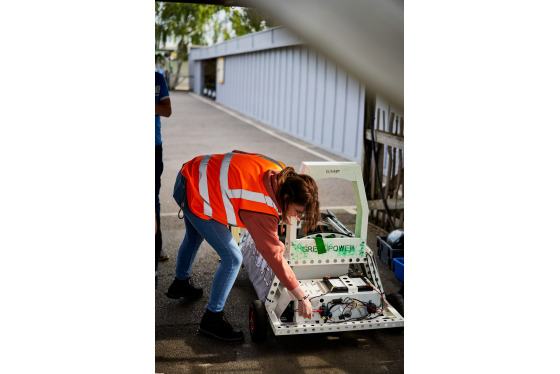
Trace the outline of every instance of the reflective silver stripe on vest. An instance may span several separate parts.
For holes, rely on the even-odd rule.
[[[229,187],[228,176],[229,172],[229,168],[233,154],[234,153],[226,153],[222,161],[220,169],[220,182],[222,193],[222,197],[228,223],[233,226],[237,226],[237,223],[234,208],[230,200],[233,196],[231,195],[231,191]]]
[[[275,164],[281,168],[282,169],[284,168],[279,162],[266,156],[262,155],[255,155],[255,156],[263,158]]]
[[[226,153],[224,156],[220,166],[220,174],[219,178],[222,194],[222,198],[228,223],[233,226],[237,226],[237,222],[234,208],[231,199],[236,198],[241,198],[247,200],[265,204],[275,209],[279,215],[279,212],[271,197],[263,193],[240,189],[231,190],[229,187],[229,167],[234,153]],[[210,205],[210,201],[208,189],[208,183],[213,181],[208,181],[207,168],[210,158],[214,155],[207,155],[203,157],[199,166],[199,189],[200,195],[204,203],[204,214],[212,218],[212,209]],[[278,162],[265,156],[258,156],[268,160],[282,167]]]
[[[261,193],[240,189],[231,190],[231,195],[232,193],[233,198],[241,198],[247,200],[265,204],[275,209],[279,215],[279,212],[271,197]]]
[[[200,195],[203,200],[204,204],[204,215],[211,217],[212,215],[212,209],[210,205],[210,202],[208,188],[207,169],[208,163],[212,155],[207,155],[203,157],[199,166],[199,191]]]

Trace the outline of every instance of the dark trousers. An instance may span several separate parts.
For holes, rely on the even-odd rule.
[[[162,235],[160,225],[161,222],[160,217],[160,206],[159,195],[161,184],[161,176],[163,171],[162,150],[162,146],[160,145],[155,147],[155,207],[157,227],[157,231],[155,237],[155,253],[156,287],[157,289],[157,273],[159,258],[161,252],[162,246]]]

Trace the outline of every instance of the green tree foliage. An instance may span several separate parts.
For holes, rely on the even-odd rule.
[[[180,71],[182,63],[187,60],[188,52],[188,46],[193,44],[198,45],[205,44],[205,33],[204,29],[209,19],[214,12],[213,6],[185,3],[155,2],[155,31],[156,49],[164,47],[168,39],[173,39],[177,44],[177,72]],[[172,90],[178,84],[179,74],[177,73],[170,84]]]
[[[189,45],[207,45],[209,40],[212,44],[225,40],[277,26],[276,22],[250,8],[234,8],[212,5],[185,3],[159,2],[155,1],[155,49],[165,47],[167,41],[172,40],[177,43],[177,72],[181,70],[182,62],[187,61]],[[175,74],[169,88],[174,89],[178,82],[179,75]]]
[[[267,16],[251,8],[237,8],[230,12],[229,17],[232,24],[232,28],[235,32],[235,36],[239,36],[260,31],[274,27],[279,26],[279,23]]]

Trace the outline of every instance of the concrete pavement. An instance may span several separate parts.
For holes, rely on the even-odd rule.
[[[241,269],[224,309],[227,318],[235,326],[242,328],[245,335],[245,342],[229,343],[195,334],[206,305],[212,279],[219,262],[219,257],[207,243],[203,242],[193,266],[193,281],[204,288],[204,297],[194,302],[169,300],[164,293],[173,280],[176,256],[185,231],[183,221],[177,218],[178,207],[172,197],[172,191],[176,176],[183,163],[200,154],[223,153],[236,149],[265,154],[297,169],[303,161],[347,161],[337,156],[318,149],[194,94],[183,91],[172,91],[171,98],[173,113],[170,118],[162,118],[162,130],[164,169],[160,195],[162,218],[163,248],[171,259],[159,265],[159,288],[155,293],[155,367],[157,373],[287,373],[404,373],[404,329],[388,329],[330,334],[317,334],[275,337],[270,330],[266,342],[255,344],[250,339],[248,323],[249,303],[257,297],[245,269]],[[322,208],[328,206],[346,226],[353,230],[354,215],[349,207],[355,203],[351,182],[331,180],[318,181]],[[402,285],[385,265],[378,260],[383,285],[387,294],[398,291]],[[368,245],[375,250],[376,233],[372,228],[368,234]]]

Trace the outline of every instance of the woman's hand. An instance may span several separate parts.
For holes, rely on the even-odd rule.
[[[312,306],[308,298],[304,299],[306,300],[298,301],[298,315],[306,319],[312,319],[313,315],[313,311]]]
[[[297,309],[299,316],[300,316],[306,319],[312,319],[313,315],[313,309],[311,304],[309,300],[309,297],[299,284],[296,288],[290,291],[294,297],[298,300],[297,303],[298,304]]]

